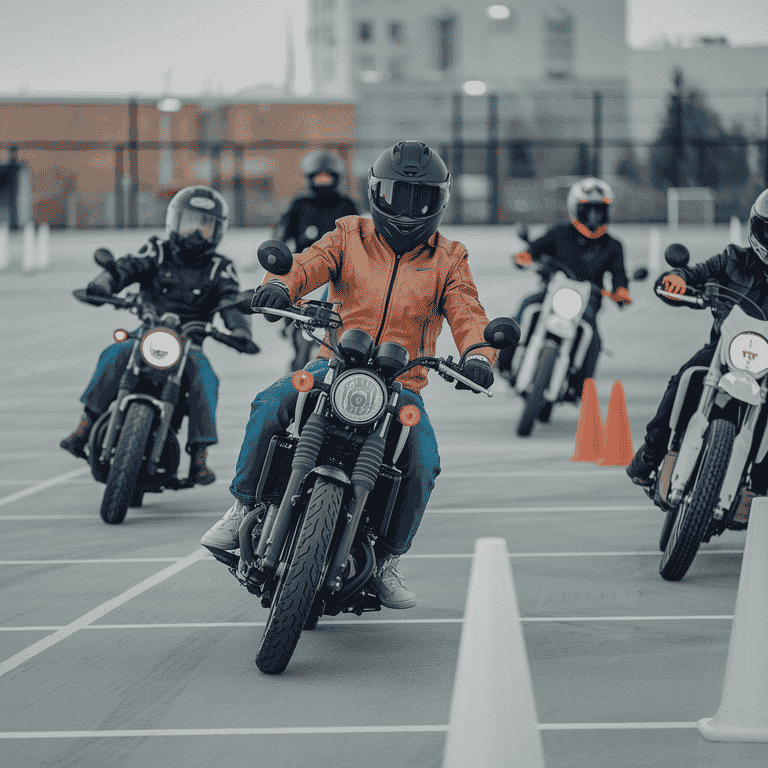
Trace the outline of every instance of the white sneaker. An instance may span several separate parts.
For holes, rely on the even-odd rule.
[[[218,522],[205,533],[200,542],[203,546],[226,550],[239,549],[239,528],[244,518],[251,509],[238,499]]]
[[[405,609],[414,607],[416,603],[415,593],[406,585],[398,568],[399,556],[389,558],[383,558],[377,559],[376,568],[376,574],[372,580],[383,606],[394,609]]]

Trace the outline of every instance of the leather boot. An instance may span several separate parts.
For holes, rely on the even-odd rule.
[[[191,458],[189,479],[200,485],[208,485],[214,482],[216,478],[214,472],[207,466],[206,461],[207,445],[203,444],[193,444],[190,450]]]
[[[60,447],[66,450],[79,458],[87,458],[84,450],[89,438],[91,430],[96,419],[86,410],[82,416],[80,422],[74,431],[60,442]]]

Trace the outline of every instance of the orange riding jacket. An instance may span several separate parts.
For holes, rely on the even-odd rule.
[[[436,341],[442,329],[443,318],[447,319],[458,350],[462,352],[470,345],[484,341],[483,332],[489,321],[481,304],[468,264],[468,250],[460,242],[448,240],[438,232],[424,245],[397,257],[390,247],[376,234],[372,220],[356,216],[347,216],[336,220],[336,228],[294,257],[294,265],[290,273],[280,277],[267,273],[262,284],[277,279],[287,284],[292,302],[330,281],[328,301],[336,302],[344,327],[364,330],[372,336],[377,344],[385,341],[396,342],[407,349],[411,359],[435,354]],[[419,365],[399,378],[404,387],[417,392],[427,385],[427,369]],[[497,352],[489,346],[472,351],[486,357],[493,365]],[[331,351],[321,346],[319,357],[332,357]]]

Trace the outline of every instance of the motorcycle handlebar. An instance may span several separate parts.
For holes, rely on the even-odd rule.
[[[661,288],[656,288],[655,291],[657,295],[666,297],[686,303],[692,304],[700,307],[704,307],[709,303],[703,297],[689,295],[672,293],[664,290]]]

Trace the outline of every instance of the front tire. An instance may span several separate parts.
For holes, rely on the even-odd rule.
[[[536,371],[533,380],[533,386],[527,400],[517,428],[517,435],[522,437],[529,436],[545,404],[544,399],[544,393],[548,387],[555,364],[558,350],[551,346],[545,346],[541,351]]]
[[[683,496],[671,527],[659,568],[660,575],[667,581],[677,581],[683,578],[693,561],[711,520],[714,506],[719,496],[730,458],[736,431],[734,424],[725,420],[719,419],[710,423],[705,433],[700,457],[687,493]],[[669,517],[664,526],[670,522]]]
[[[134,402],[129,407],[121,431],[108,475],[100,512],[102,519],[109,524],[121,524],[124,520],[129,506],[134,499],[137,479],[141,469],[145,450],[151,434],[154,412],[151,406],[140,402]]]
[[[261,671],[268,674],[279,674],[285,670],[297,645],[302,630],[308,622],[313,605],[325,571],[324,567],[333,534],[342,504],[344,489],[319,477],[315,483],[301,524],[301,528],[286,559],[290,561],[275,591],[266,627],[257,652],[256,664]]]

